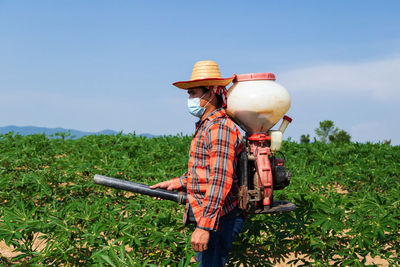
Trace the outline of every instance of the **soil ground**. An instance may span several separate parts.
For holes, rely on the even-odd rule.
[[[14,248],[6,245],[4,241],[0,241],[0,256],[4,257],[10,260],[11,258],[16,256],[20,253],[14,252]],[[379,266],[389,266],[388,262],[385,260],[378,257],[373,258],[369,256],[368,258],[367,256],[367,264],[375,264]],[[293,253],[289,253],[283,262],[277,263],[273,266],[278,267],[283,267],[290,266],[286,263],[292,260],[296,259],[296,255]],[[41,243],[40,239],[36,238],[36,242],[35,247],[39,250],[43,248],[44,248],[45,244]],[[295,266],[297,265],[293,265],[291,266]]]

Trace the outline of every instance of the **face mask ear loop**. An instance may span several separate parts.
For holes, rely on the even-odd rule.
[[[203,108],[205,108],[210,102],[213,98],[213,96],[206,104]],[[203,94],[203,96],[199,99],[202,99],[205,94]]]

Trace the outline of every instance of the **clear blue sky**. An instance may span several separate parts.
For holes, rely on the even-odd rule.
[[[332,119],[337,126],[351,133],[354,141],[381,141],[392,138],[392,143],[400,144],[400,9],[400,1],[98,1],[0,1],[0,125],[60,127],[89,131],[108,129],[128,132],[160,134],[193,133],[195,119],[187,112],[185,91],[172,87],[171,82],[189,79],[193,65],[198,60],[214,60],[219,64],[223,76],[255,72],[274,72],[277,76],[277,81],[286,87],[292,96],[292,107],[287,114],[295,119],[285,134],[297,140],[302,133],[313,133],[320,120]]]

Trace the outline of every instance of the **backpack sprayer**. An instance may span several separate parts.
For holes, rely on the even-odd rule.
[[[286,89],[275,81],[275,75],[271,73],[253,73],[237,75],[227,93],[227,113],[246,133],[245,138],[245,147],[238,157],[238,167],[236,172],[239,178],[239,208],[250,214],[272,213],[293,211],[296,207],[293,203],[281,200],[274,200],[272,191],[283,189],[289,185],[291,174],[286,170],[284,159],[275,156],[280,151],[282,144],[282,136],[288,125],[293,120],[284,114],[289,110],[291,102],[289,94]],[[186,204],[187,196],[185,192],[177,192],[160,189],[151,189],[146,185],[95,174],[94,183],[129,191],[174,201],[180,204]],[[270,130],[282,117],[283,120],[278,130]]]

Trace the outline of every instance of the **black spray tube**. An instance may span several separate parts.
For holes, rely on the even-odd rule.
[[[244,149],[240,154],[239,160],[240,176],[240,186],[243,186],[248,187],[248,159],[246,149],[245,147]]]
[[[93,179],[94,183],[114,188],[119,189],[150,196],[173,201],[177,202],[179,204],[186,204],[187,198],[187,194],[183,192],[176,192],[158,188],[152,189],[147,185],[142,184],[120,179],[104,176],[96,174]]]

